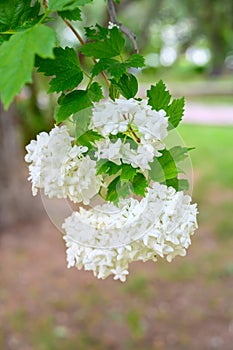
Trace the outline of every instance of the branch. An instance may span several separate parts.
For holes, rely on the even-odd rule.
[[[110,21],[114,24],[116,24],[123,33],[128,37],[132,44],[136,53],[140,53],[139,52],[138,46],[136,40],[136,36],[131,30],[120,23],[117,18],[115,7],[113,0],[108,0],[108,10],[110,18]]]
[[[71,30],[77,38],[82,46],[86,44],[85,43],[81,36],[80,35],[77,31],[68,20],[64,19],[64,21],[66,24]],[[103,77],[107,85],[110,86],[110,83],[105,73],[103,72],[101,72],[101,74]],[[97,62],[94,57],[93,59],[94,63],[98,63]]]

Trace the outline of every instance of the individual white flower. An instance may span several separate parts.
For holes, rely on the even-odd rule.
[[[110,21],[109,21],[108,25],[108,29],[113,29],[111,28],[117,27],[119,30],[119,25],[116,24]]]
[[[197,227],[196,217],[197,213],[196,204],[190,204],[191,198],[181,192],[177,192],[171,187],[155,183],[148,190],[147,196],[140,201],[133,198],[121,200],[118,207],[110,203],[98,206],[88,211],[82,208],[79,212],[75,212],[65,220],[63,227],[66,233],[64,237],[67,247],[67,255],[68,267],[75,266],[88,270],[92,270],[95,276],[99,278],[106,278],[113,273],[115,279],[125,280],[128,273],[128,264],[133,261],[144,261],[151,260],[156,261],[158,256],[166,257],[169,262],[177,255],[185,255],[187,249],[191,243],[190,237],[194,232]]]
[[[101,177],[96,175],[96,162],[91,160],[89,156],[84,157],[83,154],[89,149],[85,147],[72,146],[72,140],[65,125],[59,128],[57,126],[51,130],[49,134],[44,132],[38,135],[36,141],[33,140],[26,148],[28,153],[25,157],[25,160],[30,163],[29,168],[29,179],[32,183],[32,189],[33,195],[37,194],[38,189],[43,189],[45,194],[50,198],[56,197],[59,198],[69,198],[74,202],[84,202],[84,204],[88,204],[91,198],[98,193],[101,183]]]

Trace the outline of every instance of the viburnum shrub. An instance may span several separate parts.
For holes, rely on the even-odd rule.
[[[146,100],[138,97],[138,81],[132,70],[144,67],[144,58],[139,54],[134,34],[127,28],[117,21],[114,0],[108,0],[107,6],[111,21],[108,28],[97,25],[85,28],[85,39],[82,39],[75,26],[75,21],[82,21],[82,7],[94,0],[59,0],[41,1],[19,0],[2,0],[0,6],[0,90],[3,103],[6,109],[25,84],[32,82],[32,72],[34,68],[50,78],[50,87],[48,93],[59,93],[54,118],[56,124],[49,133],[42,132],[26,147],[27,153],[25,159],[28,163],[33,196],[40,190],[50,198],[66,198],[75,203],[79,203],[76,210],[62,224],[67,250],[68,265],[93,271],[98,278],[105,278],[113,273],[115,279],[126,280],[129,262],[155,260],[159,257],[166,257],[169,262],[177,255],[183,256],[191,242],[190,238],[197,226],[196,217],[197,211],[196,204],[191,204],[191,198],[182,191],[188,190],[188,180],[179,177],[182,170],[178,163],[184,160],[188,155],[189,148],[178,145],[168,149],[165,140],[169,132],[178,126],[184,113],[184,98],[173,99],[162,80],[149,88]],[[62,19],[75,35],[80,45],[77,51],[73,48],[59,46],[53,24],[58,18]],[[92,66],[84,69],[79,60],[79,53],[91,58]],[[130,40],[134,50],[133,54],[128,54],[125,47],[126,39]]]

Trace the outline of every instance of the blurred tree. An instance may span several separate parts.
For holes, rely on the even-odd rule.
[[[126,21],[130,22],[130,27],[137,35],[140,48],[144,51],[150,51],[151,47],[158,48],[159,38],[156,39],[157,44],[155,46],[153,40],[151,42],[151,27],[157,25],[156,35],[162,37],[165,25],[175,25],[186,20],[190,23],[190,30],[189,34],[182,37],[177,36],[177,40],[180,52],[184,52],[189,46],[194,45],[199,39],[205,39],[211,52],[211,61],[209,67],[209,71],[211,75],[218,75],[222,73],[224,65],[224,61],[227,55],[233,48],[233,0],[197,0],[193,2],[189,0],[157,0],[149,0],[146,2],[142,0],[137,0],[133,1],[127,0],[122,0],[118,10],[120,17],[125,24]]]
[[[197,0],[191,3],[189,0],[185,0],[183,3],[187,10],[187,16],[188,16],[196,20],[196,25],[195,27],[196,35],[203,35],[207,38],[210,48],[212,56],[210,73],[213,75],[218,75],[222,73],[225,58],[228,52],[233,49],[233,0]]]
[[[33,200],[27,184],[25,180],[26,175],[24,169],[23,153],[20,141],[20,137],[18,125],[19,116],[14,104],[10,107],[8,111],[4,111],[1,102],[0,105],[0,184],[0,229],[18,222],[27,220],[28,221],[39,217],[37,213],[42,212],[37,201]]]

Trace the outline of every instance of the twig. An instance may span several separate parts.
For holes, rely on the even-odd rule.
[[[82,45],[86,44],[85,43],[81,36],[80,35],[77,31],[68,20],[64,19],[64,21],[74,34],[77,38],[81,44]]]
[[[132,44],[136,53],[139,53],[138,44],[137,46],[136,36],[131,30],[120,23],[117,18],[115,7],[113,0],[108,0],[108,10],[110,18],[110,21],[114,24],[116,24],[123,33],[128,37]]]
[[[139,137],[138,137],[130,125],[129,129],[134,137],[136,141],[136,142],[141,143],[141,141]],[[123,117],[126,121],[127,119],[127,118],[123,113]]]
[[[64,19],[64,21],[66,24],[71,30],[77,38],[82,46],[86,44],[85,43],[81,36],[80,35],[77,31],[68,20]],[[101,72],[101,74],[103,77],[107,85],[110,86],[110,83],[105,73],[103,72]],[[94,57],[93,59],[94,63],[97,63],[96,59]]]

